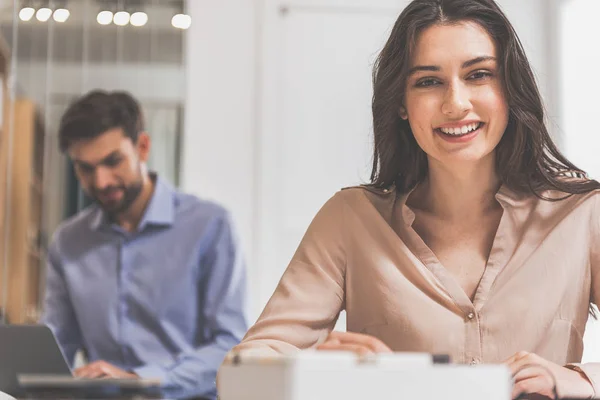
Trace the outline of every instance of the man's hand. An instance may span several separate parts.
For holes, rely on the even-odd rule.
[[[360,355],[364,355],[376,353],[390,353],[391,351],[388,346],[375,337],[369,335],[349,332],[337,332],[335,331],[330,333],[326,341],[317,347],[318,350],[329,350],[348,351],[356,353]]]
[[[76,377],[85,378],[138,378],[138,375],[121,369],[104,361],[96,361],[77,369],[74,373]]]
[[[593,387],[587,378],[583,374],[551,362],[535,354],[522,351],[515,354],[504,362],[509,367],[514,378],[513,399],[522,393],[535,394],[548,398],[554,398],[553,389],[554,382],[556,382],[558,396],[563,397],[590,398],[594,395]]]

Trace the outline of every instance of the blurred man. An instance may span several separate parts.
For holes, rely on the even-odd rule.
[[[73,363],[75,352],[83,350],[90,363],[74,372],[79,377],[160,378],[165,389],[175,397],[216,398],[215,379],[217,369],[227,351],[239,342],[247,329],[244,307],[246,278],[245,268],[229,214],[222,207],[179,192],[158,176],[148,171],[146,165],[150,149],[150,138],[144,130],[142,113],[137,101],[126,93],[96,91],[86,95],[71,106],[62,117],[59,132],[61,150],[67,153],[74,165],[77,177],[83,189],[97,203],[62,224],[54,235],[49,251],[44,315],[42,321],[53,330],[69,362]]]

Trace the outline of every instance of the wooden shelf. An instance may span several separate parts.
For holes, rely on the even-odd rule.
[[[6,266],[0,265],[7,268],[6,273],[7,282],[0,282],[0,299],[7,298],[7,304],[0,304],[10,323],[32,323],[39,314],[39,285],[43,252],[40,246],[41,209],[43,202],[42,173],[44,140],[45,136],[37,117],[37,108],[34,102],[28,99],[18,99],[11,101],[5,95],[3,125],[0,130],[0,255],[7,251],[8,261]],[[3,146],[12,135],[12,164],[8,169],[8,146]],[[3,215],[8,199],[10,219]],[[8,247],[3,249],[6,232],[8,236]],[[7,192],[7,184],[9,171],[11,185]],[[11,118],[13,133],[8,129]],[[6,289],[7,293],[1,293]]]

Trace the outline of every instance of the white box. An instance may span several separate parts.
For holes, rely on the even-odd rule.
[[[390,400],[414,399],[425,400],[455,399],[460,400],[511,400],[512,382],[509,369],[502,365],[482,365],[474,366],[447,364],[433,364],[428,354],[397,353],[361,359],[351,353],[302,351],[293,356],[237,357],[235,362],[223,365],[219,373],[219,400],[363,400],[367,399]]]

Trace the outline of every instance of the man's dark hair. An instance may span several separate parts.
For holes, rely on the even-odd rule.
[[[59,145],[62,152],[66,151],[70,145],[79,140],[93,139],[112,129],[122,128],[125,135],[136,143],[140,132],[144,131],[144,123],[141,108],[137,100],[128,93],[121,91],[110,92],[99,90],[94,90],[75,101],[67,110],[61,119],[59,129]]]

